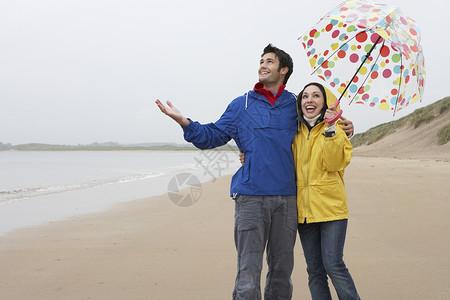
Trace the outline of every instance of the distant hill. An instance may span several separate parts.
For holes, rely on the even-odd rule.
[[[351,139],[354,150],[354,155],[367,156],[411,158],[429,158],[450,161],[450,96],[416,110],[412,113],[398,120],[376,126],[363,133],[357,134]],[[4,144],[0,142],[0,150],[31,151],[138,151],[152,150],[167,151],[198,150],[190,144],[177,144],[147,143],[128,145],[122,145],[114,142],[102,143],[95,143],[88,145],[54,145],[34,143],[18,145]],[[225,145],[214,150],[223,151],[239,151],[235,145]]]
[[[351,140],[354,150],[354,155],[367,156],[394,157],[405,158],[432,158],[450,160],[450,127],[450,96],[424,107],[416,110],[412,113],[398,120],[379,125],[363,133],[355,135]]]

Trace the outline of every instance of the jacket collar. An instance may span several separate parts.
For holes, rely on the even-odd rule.
[[[260,82],[259,82],[255,84],[254,89],[255,92],[265,97],[266,100],[267,98],[267,101],[273,105],[274,105],[283,92],[286,86],[285,85],[281,85],[278,90],[277,94],[275,95],[270,91],[264,88],[264,84]]]

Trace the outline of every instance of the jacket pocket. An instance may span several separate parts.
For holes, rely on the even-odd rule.
[[[346,213],[347,209],[346,200],[346,195],[345,190],[341,184],[336,181],[331,180],[329,181],[320,181],[321,184],[311,185],[309,194],[311,201],[311,209],[314,216],[323,218],[327,218],[338,215],[342,215]]]
[[[329,178],[331,179],[321,179],[311,180],[310,183],[311,186],[324,186],[324,187],[332,185],[337,185],[339,182],[335,179]]]

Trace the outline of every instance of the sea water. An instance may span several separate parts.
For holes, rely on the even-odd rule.
[[[189,174],[202,182],[214,180],[221,176],[234,173],[240,166],[238,152],[228,151],[206,151],[61,151],[57,152],[49,151],[38,152],[18,151],[0,151],[0,235],[10,230],[59,220],[76,215],[98,211],[117,203],[162,194],[168,192],[169,184],[181,174]]]

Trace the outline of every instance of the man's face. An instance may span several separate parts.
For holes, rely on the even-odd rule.
[[[261,58],[260,62],[260,66],[258,72],[259,77],[259,81],[265,85],[277,83],[279,80],[280,82],[281,75],[279,69],[279,61],[275,53],[267,53]]]

